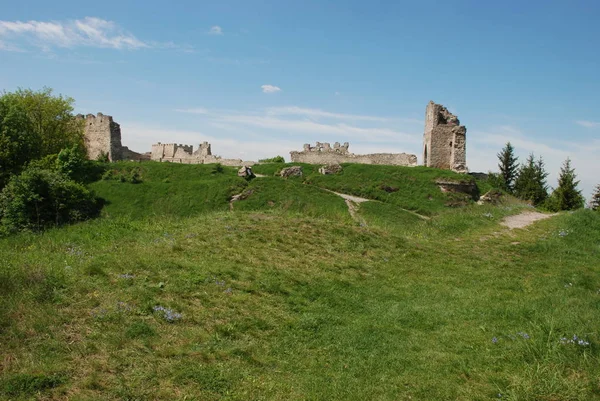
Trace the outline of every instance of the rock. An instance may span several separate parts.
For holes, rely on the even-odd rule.
[[[338,164],[327,164],[322,166],[318,169],[319,173],[324,175],[335,174],[339,173],[342,169],[342,167]]]
[[[485,194],[480,197],[477,203],[480,205],[487,204],[491,204],[495,205],[501,202],[500,201],[500,200],[503,195],[504,194],[500,191],[495,189],[492,189]]]
[[[242,166],[238,171],[237,175],[240,177],[249,178],[253,178],[256,176],[255,175],[252,170],[251,167],[247,166]]]
[[[461,193],[469,195],[473,200],[477,200],[477,187],[474,181],[458,181],[439,179],[435,182],[442,192]]]
[[[282,177],[286,178],[292,176],[301,176],[303,175],[303,171],[302,166],[291,166],[281,170],[280,175]]]

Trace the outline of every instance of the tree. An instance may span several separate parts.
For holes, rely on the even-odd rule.
[[[31,134],[41,141],[40,156],[58,154],[62,149],[74,146],[84,150],[83,133],[83,122],[77,120],[73,114],[73,107],[74,99],[60,95],[55,96],[52,89],[46,87],[41,90],[21,89],[11,93],[4,93],[1,98],[10,103],[19,105],[25,111],[30,124]]]
[[[498,166],[500,171],[500,176],[503,182],[503,189],[509,192],[514,192],[514,182],[517,176],[518,168],[518,158],[514,154],[514,149],[509,141],[505,146],[499,154],[497,155],[499,162]]]
[[[74,147],[85,155],[85,149],[83,141],[83,122],[77,120],[72,113],[72,107],[73,99],[60,96],[53,96],[51,89],[45,88],[40,91],[25,90],[21,89],[11,93],[4,92],[0,96],[0,189],[6,185],[10,176],[21,172],[27,163],[49,155],[58,154],[62,149]]]
[[[548,174],[545,170],[543,159],[541,157],[536,161],[533,154],[530,154],[524,164],[519,169],[514,185],[514,192],[516,196],[524,200],[528,200],[534,205],[539,205],[547,199],[548,195],[548,190],[546,180]]]
[[[598,184],[595,189],[593,194],[592,195],[589,205],[591,209],[596,211],[600,211],[600,184]]]
[[[576,188],[580,181],[576,181],[576,176],[574,168],[571,167],[571,161],[568,157],[562,165],[558,181],[558,187],[553,192],[551,198],[550,207],[556,211],[563,210],[572,210],[581,208],[585,205],[585,200],[581,193],[582,192]]]
[[[39,157],[41,151],[40,142],[40,138],[33,133],[30,121],[27,116],[27,112],[23,105],[13,101],[5,96],[0,96],[0,189],[4,187],[8,181],[11,175],[19,173],[24,165],[30,160]]]

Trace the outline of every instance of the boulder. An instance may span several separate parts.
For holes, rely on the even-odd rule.
[[[319,173],[324,175],[335,174],[339,173],[342,169],[342,167],[338,164],[328,164],[320,167],[318,171],[319,171]]]
[[[242,166],[238,171],[237,175],[240,177],[249,178],[254,178],[255,176],[250,166]]]
[[[492,189],[480,197],[477,203],[481,205],[486,204],[491,204],[495,205],[499,203],[503,195],[501,191],[496,189]]]
[[[281,169],[280,176],[285,178],[293,176],[301,176],[303,175],[303,171],[302,166],[292,166]]]

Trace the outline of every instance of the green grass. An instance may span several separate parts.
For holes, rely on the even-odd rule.
[[[512,232],[498,224],[503,217],[520,212],[524,205],[508,202],[498,207],[470,205],[462,208],[442,208],[445,199],[434,197],[428,221],[399,208],[399,199],[362,203],[357,213],[367,224],[359,225],[348,217],[343,200],[323,190],[312,177],[285,180],[273,177],[240,182],[237,193],[253,190],[246,199],[235,202],[231,212],[226,198],[205,209],[182,203],[185,213],[165,212],[150,198],[143,198],[144,185],[189,183],[189,192],[199,184],[196,197],[212,200],[224,179],[239,182],[232,171],[211,175],[211,166],[142,165],[142,183],[98,182],[95,190],[114,205],[124,206],[138,194],[154,212],[135,213],[108,209],[103,218],[38,234],[25,233],[0,240],[0,398],[15,400],[40,399],[182,399],[441,400],[509,400],[600,400],[599,376],[600,264],[600,214],[584,211],[563,214]],[[591,343],[587,346],[560,343],[560,338],[575,334]],[[155,306],[171,309],[183,316],[170,323]],[[173,203],[184,197],[186,192],[164,192]],[[411,169],[424,180],[430,172]],[[398,176],[385,185],[401,185]],[[348,188],[358,190],[358,178]],[[343,185],[334,178],[328,185]]]

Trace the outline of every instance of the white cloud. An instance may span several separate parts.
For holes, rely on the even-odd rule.
[[[208,34],[213,35],[223,35],[223,32],[221,27],[219,26],[212,26],[209,31]]]
[[[93,17],[87,17],[83,19],[66,21],[62,22],[58,21],[47,22],[30,20],[26,22],[18,21],[0,21],[0,50],[21,50],[25,47],[32,46],[47,51],[57,48],[91,47],[134,50],[135,49],[164,46],[157,43],[144,42],[120,27],[115,22]],[[174,47],[172,43],[166,47]]]
[[[575,121],[575,123],[586,128],[595,128],[600,127],[600,122],[589,121],[585,120],[577,120],[579,121]]]
[[[279,87],[267,84],[261,86],[263,93],[275,93],[281,91],[281,87],[280,89]]]

